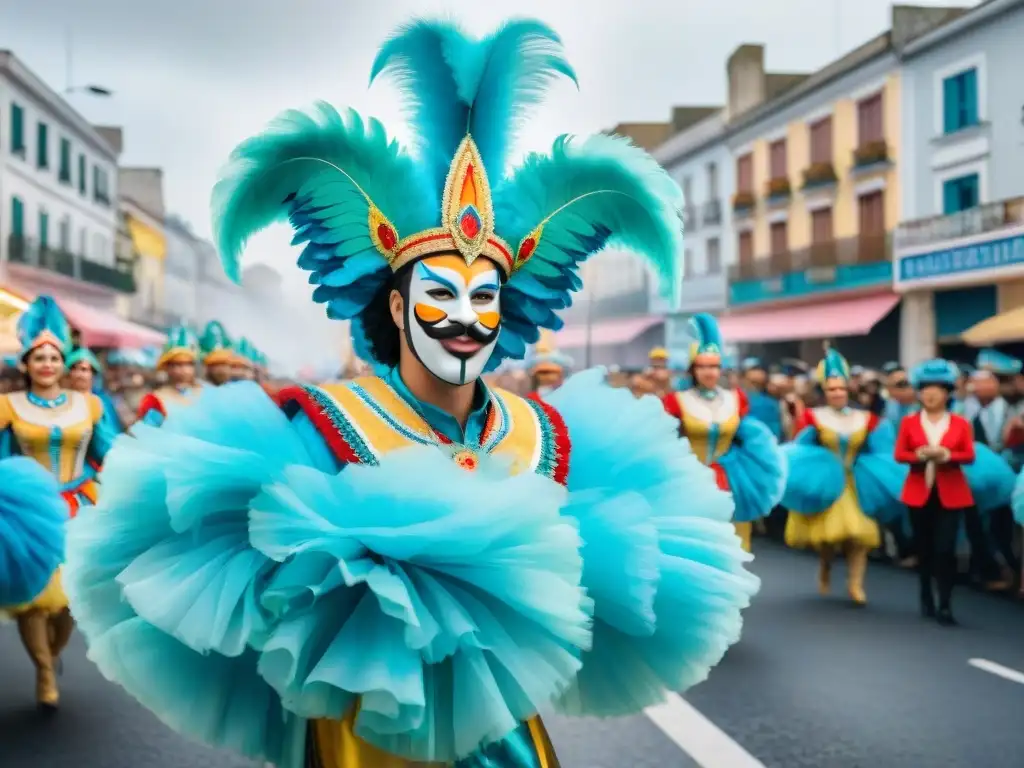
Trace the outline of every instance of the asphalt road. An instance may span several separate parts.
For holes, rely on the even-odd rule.
[[[946,631],[917,617],[913,576],[884,567],[869,568],[867,609],[850,608],[842,592],[842,569],[836,570],[836,598],[824,599],[816,595],[814,558],[758,541],[756,569],[764,580],[763,591],[748,615],[745,637],[707,681],[685,697],[713,726],[684,719],[659,726],[648,716],[613,722],[551,720],[549,724],[564,768],[693,768],[699,764],[687,753],[708,754],[708,728],[752,756],[743,766],[721,757],[703,760],[704,768],[1017,768],[1024,765],[1024,685],[968,665],[969,659],[984,659],[1024,673],[1024,607],[965,591],[957,594],[957,613],[964,626]],[[252,763],[195,746],[166,729],[116,687],[105,682],[85,658],[80,637],[69,647],[62,679],[63,707],[55,717],[37,715],[32,702],[32,673],[11,626],[0,626],[0,768],[248,768]]]

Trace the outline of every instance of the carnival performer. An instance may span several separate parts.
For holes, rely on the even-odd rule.
[[[534,348],[532,354],[528,360],[528,370],[530,378],[530,392],[527,396],[532,399],[542,401],[565,383],[566,371],[572,368],[573,363],[572,359],[558,351],[555,346],[553,334],[548,331],[544,331]]]
[[[670,357],[669,351],[664,347],[655,347],[650,350],[648,357],[649,368],[654,369],[666,369],[669,367]]]
[[[118,435],[123,429],[115,404],[104,386],[103,379],[103,366],[93,352],[86,347],[78,347],[71,350],[67,357],[66,365],[68,382],[68,388],[87,394],[94,394],[99,398],[103,406],[103,425],[108,434]]]
[[[241,336],[235,348],[232,360],[232,381],[251,381],[256,379],[255,366],[253,358],[254,348],[249,340]]]
[[[848,569],[848,593],[855,605],[865,605],[867,601],[864,585],[868,553],[880,544],[879,524],[897,524],[905,513],[900,497],[907,470],[894,461],[895,430],[873,413],[849,407],[850,368],[838,350],[829,349],[817,369],[816,378],[824,392],[826,405],[806,410],[794,441],[783,446],[790,470],[782,504],[789,510],[784,539],[790,547],[816,549],[819,554],[819,590],[824,596],[830,592],[832,563],[837,553],[845,556]]]
[[[662,400],[666,411],[678,421],[680,434],[688,439],[693,450],[702,463],[712,468],[719,488],[732,493],[735,505],[733,524],[745,550],[751,552],[753,522],[767,516],[780,500],[785,486],[786,466],[777,442],[765,426],[750,414],[746,398],[741,390],[727,390],[720,385],[723,343],[715,317],[702,313],[692,317],[690,321],[695,339],[690,348],[690,377],[694,384],[691,388],[670,394]]]
[[[206,326],[200,339],[199,343],[206,380],[214,386],[220,386],[232,380],[232,369],[234,354],[231,340],[223,326],[219,321],[210,321]]]
[[[138,412],[138,421],[153,426],[160,426],[164,421],[171,410],[193,405],[204,387],[197,377],[196,365],[199,354],[199,344],[194,334],[187,327],[179,326],[171,329],[167,341],[157,362],[157,369],[165,373],[168,379],[168,383],[143,396],[140,402]]]
[[[40,706],[54,710],[60,701],[55,666],[74,629],[59,569],[63,555],[63,522],[97,500],[94,468],[100,465],[114,436],[104,429],[102,403],[95,395],[61,388],[71,330],[52,297],[37,297],[18,321],[18,335],[22,348],[20,360],[28,381],[27,391],[0,395],[0,534],[0,611],[14,616],[23,645],[36,668],[36,697]],[[53,477],[52,481],[42,480],[32,466],[11,456],[29,458]]]
[[[948,626],[956,623],[951,610],[951,599],[956,577],[956,546],[964,511],[975,506],[974,498],[963,469],[976,461],[972,426],[965,418],[949,412],[948,405],[958,377],[957,367],[947,360],[935,359],[918,365],[911,373],[912,383],[919,396],[921,411],[904,417],[901,422],[895,448],[896,460],[911,467],[901,497],[909,510],[919,562],[921,612],[925,617],[936,618],[940,624]],[[939,602],[936,615],[935,587],[937,587]]]
[[[740,632],[741,610],[757,586],[728,522],[732,505],[678,437],[658,404],[606,386],[602,370],[579,374],[542,404],[482,385],[481,374],[523,354],[579,287],[578,264],[610,243],[644,254],[668,286],[678,287],[680,189],[651,157],[622,138],[559,139],[550,155],[530,155],[517,170],[507,171],[513,127],[553,77],[571,73],[556,35],[540,22],[518,19],[478,42],[450,22],[413,22],[383,45],[372,73],[395,73],[413,112],[422,154],[416,161],[375,122],[321,103],[311,113],[289,112],[237,148],[214,197],[216,239],[229,275],[238,278],[240,249],[252,233],[287,217],[305,246],[300,260],[332,318],[352,320],[355,352],[381,372],[346,384],[286,389],[278,407],[250,382],[210,390],[193,408],[176,411],[160,430],[140,429],[134,446],[115,447],[104,472],[104,498],[97,515],[70,529],[68,575],[75,609],[98,667],[179,731],[287,768],[399,768],[429,763],[516,768],[558,764],[536,711],[549,703],[573,715],[626,715],[703,679]]]

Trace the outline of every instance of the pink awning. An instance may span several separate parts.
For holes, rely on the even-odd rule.
[[[143,348],[163,345],[166,339],[164,334],[141,325],[130,322],[110,313],[89,306],[70,299],[58,298],[57,302],[72,327],[80,333],[81,343],[86,346],[95,347],[128,348]]]
[[[900,300],[900,296],[887,293],[848,299],[839,299],[797,306],[776,308],[753,312],[723,316],[719,318],[719,325],[723,338],[731,343],[787,341],[865,335],[893,309]]]
[[[615,345],[628,343],[651,328],[663,322],[664,318],[660,316],[644,316],[623,319],[592,322],[589,327],[589,343],[594,346],[599,345]],[[556,334],[556,345],[561,348],[575,348],[588,346],[588,325],[569,325]]]

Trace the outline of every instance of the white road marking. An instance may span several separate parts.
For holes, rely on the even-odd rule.
[[[1010,681],[1024,685],[1024,673],[989,660],[978,658],[968,659],[968,665]]]
[[[750,754],[695,708],[675,693],[670,693],[663,704],[647,708],[644,712],[645,716],[702,768],[765,768],[764,764]]]

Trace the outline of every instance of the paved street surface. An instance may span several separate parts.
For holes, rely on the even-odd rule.
[[[879,566],[868,570],[869,608],[856,610],[843,599],[841,568],[836,573],[836,597],[830,600],[816,596],[814,559],[757,540],[757,570],[766,584],[749,616],[744,639],[706,683],[655,712],[625,721],[606,722],[554,720],[549,724],[565,768],[923,768],[1020,768],[1024,759],[1024,607],[963,591],[956,607],[963,627],[944,631],[916,616],[916,585],[910,574]],[[86,660],[80,638],[69,648],[62,681],[65,706],[55,718],[38,716],[32,704],[32,674],[12,626],[0,626],[0,767],[13,768],[249,768],[252,763],[197,747],[171,733],[115,687],[104,682]]]

